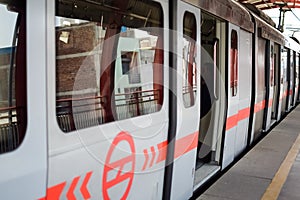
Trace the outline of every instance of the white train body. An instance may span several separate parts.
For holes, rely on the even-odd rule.
[[[241,154],[297,104],[299,97],[300,46],[296,41],[284,36],[260,17],[235,1],[229,0],[205,0],[201,1],[183,0],[138,0],[95,0],[91,1],[83,0],[30,0],[24,1],[0,0],[0,22],[2,38],[0,46],[0,197],[4,199],[188,199],[212,177],[230,165]]]

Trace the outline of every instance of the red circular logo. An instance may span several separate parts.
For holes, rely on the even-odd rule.
[[[120,195],[120,199],[126,199],[128,195],[131,188],[134,176],[135,162],[135,148],[133,138],[126,132],[120,132],[114,139],[106,157],[103,175],[102,186],[102,191],[104,200],[112,199],[109,195],[108,190],[112,189],[120,184],[127,183],[125,191],[123,194],[117,193]],[[116,150],[121,151],[119,150],[123,149],[121,158],[112,158],[113,154]],[[113,177],[107,174],[113,174],[112,171],[117,171],[116,175]],[[125,165],[130,168],[131,169],[124,169]],[[113,155],[116,157],[117,152]],[[126,147],[126,149],[123,148]]]

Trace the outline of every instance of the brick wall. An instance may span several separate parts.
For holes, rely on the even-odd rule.
[[[56,31],[56,52],[57,56],[56,65],[56,84],[57,92],[59,96],[63,96],[70,93],[74,89],[77,91],[85,90],[95,88],[97,84],[95,66],[99,67],[99,62],[97,65],[96,61],[100,59],[100,55],[93,52],[99,42],[98,39],[97,27],[95,23],[85,23],[87,24],[73,25],[69,27],[58,28]],[[76,88],[74,88],[75,81],[76,79]]]

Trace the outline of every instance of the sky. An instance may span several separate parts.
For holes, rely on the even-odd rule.
[[[9,12],[7,11],[6,6],[0,4],[0,48],[9,47],[12,45],[12,42],[15,25],[17,16],[15,13]]]
[[[300,42],[300,8],[296,8],[298,9],[292,9],[293,12],[289,11],[286,12],[285,16],[285,20],[284,25],[285,23],[284,30],[284,34],[288,35],[289,36],[295,36]],[[271,17],[276,24],[276,26],[278,26],[279,18],[279,13],[280,13],[278,8],[275,9],[265,10],[264,11],[265,13]],[[296,31],[293,31],[289,28],[292,28]],[[295,30],[298,29],[297,31]],[[297,18],[298,16],[298,20]]]

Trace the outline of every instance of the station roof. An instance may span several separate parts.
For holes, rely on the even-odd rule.
[[[250,4],[254,5],[258,8],[262,10],[270,9],[274,8],[278,8],[282,7],[283,9],[300,8],[300,0],[237,0],[240,2],[246,4]]]

